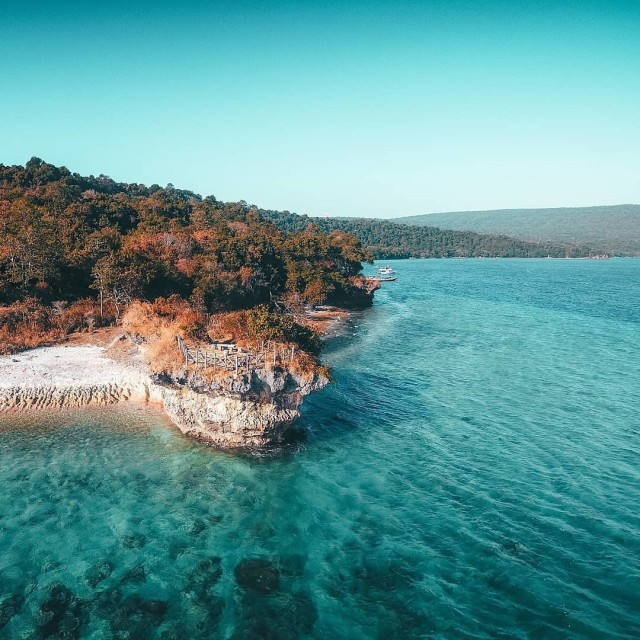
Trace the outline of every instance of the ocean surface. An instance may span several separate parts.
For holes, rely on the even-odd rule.
[[[578,261],[542,260],[414,260],[390,262],[399,277],[377,293],[375,307],[353,319],[344,336],[330,341],[325,352],[336,382],[306,400],[301,424],[308,436],[283,450],[259,457],[224,454],[186,439],[162,417],[142,409],[43,414],[0,422],[0,638],[154,638],[497,639],[640,638],[640,260]]]

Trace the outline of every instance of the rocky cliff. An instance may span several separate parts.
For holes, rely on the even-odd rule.
[[[299,408],[304,396],[326,385],[329,380],[316,374],[305,378],[280,368],[260,370],[247,374],[211,381],[197,372],[187,370],[175,376],[150,376],[145,368],[137,346],[125,358],[111,359],[103,347],[91,345],[47,347],[0,358],[0,411],[77,407],[93,405],[106,405],[124,402],[147,402],[159,404],[183,433],[218,446],[227,448],[260,447],[281,442],[299,415]]]
[[[315,375],[307,380],[281,369],[270,370],[256,370],[251,374],[225,380],[226,384],[212,383],[196,374],[186,379],[155,379],[155,385],[159,389],[164,409],[178,427],[186,434],[222,447],[261,447],[281,442],[289,429],[299,416],[299,408],[304,396],[328,384],[327,378]]]

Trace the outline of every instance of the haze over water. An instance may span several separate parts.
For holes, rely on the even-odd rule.
[[[50,637],[57,630],[82,638],[629,638],[640,637],[640,420],[640,261],[470,260],[392,262],[400,278],[377,293],[375,307],[353,321],[347,336],[332,340],[325,355],[334,370],[335,384],[306,400],[301,424],[309,431],[306,441],[274,456],[243,457],[220,453],[184,438],[163,419],[147,411],[87,412],[1,422],[0,445],[0,638]]]

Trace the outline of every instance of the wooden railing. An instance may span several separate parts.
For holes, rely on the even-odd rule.
[[[178,347],[184,359],[185,366],[195,365],[204,369],[211,369],[231,372],[235,374],[246,374],[258,369],[265,369],[271,366],[283,366],[292,361],[295,353],[295,347],[286,347],[269,341],[261,343],[261,348],[253,352],[242,349],[235,344],[217,343],[211,345],[205,349],[199,347],[193,348],[188,347],[181,337],[176,336]]]

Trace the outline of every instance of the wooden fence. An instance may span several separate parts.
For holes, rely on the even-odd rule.
[[[270,366],[283,366],[292,361],[295,353],[295,347],[287,347],[270,342],[263,342],[259,350],[255,351],[247,351],[234,344],[228,344],[218,343],[210,345],[207,349],[188,347],[181,337],[176,336],[178,347],[184,358],[185,366],[195,365],[204,369],[212,368],[235,373],[246,374],[258,369],[265,369]]]

